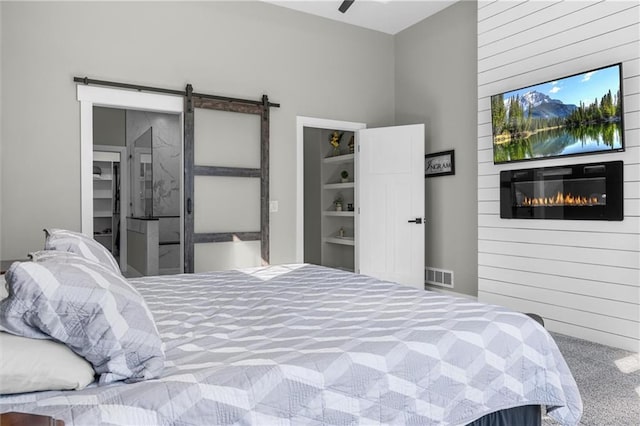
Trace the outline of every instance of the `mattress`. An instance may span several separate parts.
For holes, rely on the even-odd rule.
[[[378,280],[371,277],[314,265],[297,264],[208,273],[150,277],[129,280],[146,299],[164,343],[167,360],[161,378],[130,384],[91,385],[81,391],[48,391],[0,397],[0,411],[19,411],[50,415],[70,425],[211,425],[234,424],[251,425],[390,424],[463,425],[498,410],[527,405],[544,405],[550,416],[566,426],[578,424],[583,407],[575,381],[551,336],[535,320],[506,308]]]

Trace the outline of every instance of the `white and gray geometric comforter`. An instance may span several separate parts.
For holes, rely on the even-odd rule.
[[[312,265],[283,265],[248,270],[145,278],[130,280],[146,299],[166,346],[167,363],[161,378],[132,384],[94,385],[80,391],[54,391],[0,397],[0,411],[24,411],[53,415],[71,425],[121,424],[136,425],[215,425],[224,424],[281,425],[360,424],[463,425],[493,411],[521,405],[544,404],[552,417],[569,426],[578,423],[582,410],[580,395],[567,366],[550,335],[529,317],[500,307],[384,282],[360,275]]]

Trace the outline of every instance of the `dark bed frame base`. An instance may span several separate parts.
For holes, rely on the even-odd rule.
[[[537,405],[529,405],[525,406],[517,407],[502,410],[488,414],[467,425],[470,426],[512,426],[516,425],[521,426],[541,426],[541,406]]]
[[[541,406],[537,405],[527,405],[498,411],[484,416],[467,425],[468,426],[511,426],[515,425],[522,426],[541,426],[541,421],[542,415]],[[532,313],[525,313],[530,317],[539,323],[544,327],[544,320],[539,315]]]

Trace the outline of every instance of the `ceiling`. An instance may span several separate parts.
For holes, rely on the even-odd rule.
[[[344,14],[338,10],[343,0],[261,0],[268,3],[346,23],[383,32],[393,35],[455,3],[457,0],[356,0]]]

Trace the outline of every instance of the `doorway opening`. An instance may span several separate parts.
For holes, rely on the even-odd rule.
[[[297,151],[298,155],[297,168],[297,261],[311,263],[358,272],[358,249],[357,244],[358,224],[356,211],[358,203],[357,178],[357,165],[355,151],[357,131],[367,126],[363,123],[341,121],[298,116],[297,121]]]
[[[93,237],[111,251],[121,266],[122,272],[129,277],[151,275],[180,273],[181,234],[180,221],[182,156],[181,132],[178,114],[173,114],[94,106],[93,128],[94,138],[94,232]]]
[[[311,233],[310,229],[321,227],[321,246],[340,246],[332,261],[328,256],[326,266],[349,269],[355,272],[424,289],[424,208],[424,124],[365,129],[366,124],[344,122],[303,117],[297,117],[297,180],[298,184],[297,201],[297,259],[300,263],[308,259],[305,244]],[[306,180],[313,179],[305,174],[305,153],[307,146],[304,131],[309,128],[329,130],[321,133],[319,143],[324,144],[326,151],[322,151],[318,161],[329,170],[317,185],[322,193],[320,205],[321,221],[308,217],[307,212],[314,207],[305,202]],[[343,148],[335,154],[330,150],[334,131],[345,134],[354,133],[355,154],[343,153]],[[347,258],[346,248],[350,230],[328,219],[348,217],[353,221],[353,240],[349,257],[353,260],[353,268],[342,263]],[[349,210],[347,196],[328,195],[341,190],[345,191],[348,185],[353,192],[353,211]],[[354,181],[350,183],[348,161],[353,161]],[[347,170],[347,182],[336,180]],[[344,202],[340,209],[336,206],[339,199]],[[318,132],[307,130],[308,136]],[[321,264],[325,265],[325,261],[321,256]],[[305,226],[305,222],[311,222],[309,227]]]
[[[128,276],[183,272],[184,268],[183,251],[183,174],[183,97],[90,86],[77,86],[81,109],[81,232],[92,237],[98,232],[104,234],[109,227],[104,225],[96,226],[94,216],[94,153],[106,146],[95,131],[101,120],[96,118],[94,108],[99,111],[109,110],[112,114],[118,110],[128,111],[131,118],[139,118],[131,121],[130,126],[124,133],[132,139],[129,144],[124,137],[120,147],[106,150],[123,152],[116,167],[119,176],[118,211],[121,226],[110,226],[120,238],[112,236],[110,241],[118,246],[119,252],[121,270]],[[134,160],[134,140],[147,141],[149,146],[139,152],[146,150],[137,163]],[[133,216],[134,199],[138,199],[145,209],[141,217]],[[169,167],[172,179],[168,178],[166,162],[158,158],[176,156],[178,160]],[[169,247],[175,247],[169,255],[170,260],[163,269],[160,257]],[[168,132],[173,134],[172,138],[177,140],[169,154],[165,136]],[[135,193],[125,184],[135,176],[138,181],[142,178]],[[141,263],[134,260],[132,253],[147,260]],[[158,159],[155,175],[152,166],[154,158]],[[171,225],[159,226],[161,220]],[[171,231],[159,235],[162,229]],[[152,127],[158,137],[154,140]],[[106,236],[98,238],[109,240]]]

